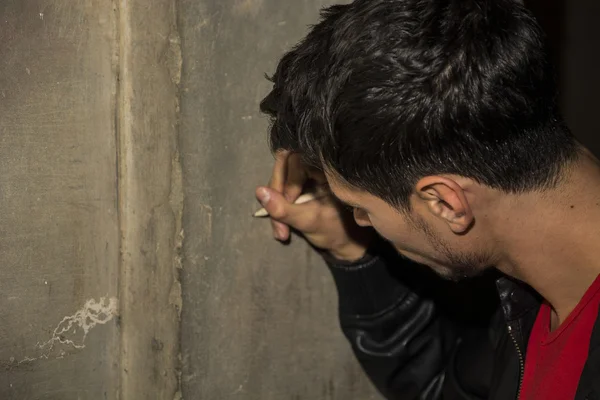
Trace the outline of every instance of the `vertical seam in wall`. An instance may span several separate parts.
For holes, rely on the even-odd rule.
[[[182,378],[182,323],[181,316],[183,304],[183,297],[181,279],[183,265],[182,260],[182,251],[184,238],[183,223],[184,200],[182,163],[180,151],[181,97],[182,51],[179,17],[179,7],[178,0],[172,0],[173,8],[173,27],[169,40],[173,61],[170,73],[172,82],[176,89],[175,93],[176,109],[176,121],[171,174],[171,190],[169,196],[169,203],[174,215],[175,231],[173,269],[173,283],[170,292],[170,303],[176,307],[178,314],[178,332],[176,378],[177,376],[177,389],[172,400],[183,400],[181,376]]]
[[[125,138],[131,135],[130,126],[125,122],[129,114],[126,109],[131,88],[126,67],[130,34],[128,23],[128,0],[115,0],[117,19],[117,81],[116,104],[116,142],[117,174],[116,178],[117,184],[117,203],[119,243],[118,283],[119,303],[119,322],[121,318],[121,307],[126,296],[124,260],[124,229],[123,225],[124,219],[124,198],[126,194],[123,185],[124,168],[128,159],[127,148],[125,144]],[[119,375],[117,398],[125,400],[122,395],[124,374],[126,374],[122,361],[124,350],[123,329],[119,323],[119,352],[118,357]]]
[[[172,327],[174,336],[166,340],[165,350],[160,340],[155,341],[158,351],[174,351],[175,358],[167,365],[154,365],[143,370],[128,371],[129,366],[138,370],[140,357],[145,357],[138,352],[148,344],[137,342],[136,332],[141,328],[133,321],[135,309],[130,306],[141,299],[135,299],[135,281],[144,277],[143,266],[131,263],[139,262],[139,258],[128,253],[138,251],[136,239],[130,236],[139,226],[141,219],[138,201],[143,200],[136,188],[136,164],[145,150],[135,146],[140,137],[133,138],[138,109],[132,109],[132,101],[145,101],[141,98],[134,99],[135,77],[132,71],[134,31],[132,8],[138,4],[129,0],[115,0],[117,7],[117,96],[116,102],[117,202],[120,252],[118,278],[120,306],[120,314],[123,318],[119,333],[119,379],[118,398],[124,400],[135,400],[127,397],[143,383],[151,369],[164,369],[174,374],[161,376],[161,382],[155,381],[156,389],[174,388],[169,395],[175,400],[181,400],[181,320],[182,296],[180,278],[182,265],[181,258],[181,249],[184,237],[182,228],[183,202],[182,170],[179,149],[179,133],[180,113],[179,109],[181,68],[181,51],[176,0],[160,0],[170,11],[168,15],[158,14],[155,18],[170,18],[170,25],[168,39],[160,35],[155,48],[164,49],[166,69],[174,89],[170,94],[175,96],[174,124],[171,139],[170,186],[167,200],[175,230],[169,233],[172,240],[171,263],[163,267],[171,269],[172,278],[170,287],[164,286],[168,291],[168,303],[156,310],[157,314],[147,316],[151,318],[169,318],[169,306],[177,313],[175,321],[163,320],[167,325],[176,322]],[[166,204],[162,202],[154,207],[159,210]],[[161,48],[163,40],[167,41],[166,48]],[[136,97],[144,96],[136,91]],[[132,238],[136,247],[132,249]],[[168,382],[167,386],[159,387]]]

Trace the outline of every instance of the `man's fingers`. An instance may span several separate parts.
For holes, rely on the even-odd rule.
[[[278,192],[272,189],[265,187],[259,187],[256,191],[256,196],[258,200],[268,212],[271,219],[271,223],[274,237],[278,240],[285,241],[289,239],[290,231],[289,227],[285,223],[278,221],[273,217],[273,213],[282,215],[281,206],[282,201],[279,198],[283,199],[283,196]]]
[[[272,189],[264,187],[259,187],[256,191],[256,196],[259,201],[269,214],[271,218],[286,223],[288,213],[287,209],[290,204],[283,198],[282,194]]]
[[[314,224],[315,215],[317,215],[319,205],[317,201],[307,203],[300,205],[296,205],[289,202],[279,193],[269,188],[261,187],[255,192],[258,199],[274,221],[273,222],[278,224],[282,223],[288,228],[284,236],[278,239],[287,240],[289,237],[289,229],[286,225],[290,226],[303,232],[311,229],[311,224]]]
[[[289,238],[290,234],[290,230],[289,226],[281,222],[271,219],[271,223],[273,230],[273,236],[278,240],[283,241],[287,241]]]
[[[276,156],[271,178],[268,186],[278,192],[283,192],[287,175],[288,159],[290,155],[290,151],[279,151]],[[289,227],[282,223],[271,219],[271,223],[274,237],[279,240],[286,241],[289,237]]]
[[[290,155],[290,151],[281,151],[276,154],[274,166],[272,171],[272,175],[268,186],[273,189],[281,193],[283,192],[285,186],[285,182],[287,177],[287,173],[288,159]]]
[[[300,155],[296,153],[297,154],[290,154],[287,161],[287,177],[285,182],[284,195],[288,202],[293,203],[301,194],[305,183],[308,178],[306,171],[302,164]]]

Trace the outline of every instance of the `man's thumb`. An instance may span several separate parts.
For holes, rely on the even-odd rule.
[[[286,210],[287,202],[283,196],[283,195],[272,189],[265,187],[260,187],[256,189],[256,196],[258,200],[272,218],[278,220],[282,220],[286,218]]]

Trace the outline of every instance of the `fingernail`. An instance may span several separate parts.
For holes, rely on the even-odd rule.
[[[282,231],[281,232],[281,228],[277,228],[276,230],[275,228],[274,235],[275,239],[279,240],[283,240],[284,239],[284,235]]]
[[[265,188],[260,188],[258,191],[258,198],[262,205],[264,206],[268,203],[270,199],[270,195],[269,191]]]

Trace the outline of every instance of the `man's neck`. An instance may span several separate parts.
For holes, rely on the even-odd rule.
[[[548,301],[554,312],[551,329],[555,328],[563,322],[579,302],[589,287],[600,273],[600,165],[597,159],[586,152],[557,189],[541,194],[520,195],[507,202],[506,209],[510,216],[510,223],[501,228],[502,232],[499,236],[503,252],[497,267],[502,271],[529,284]]]

